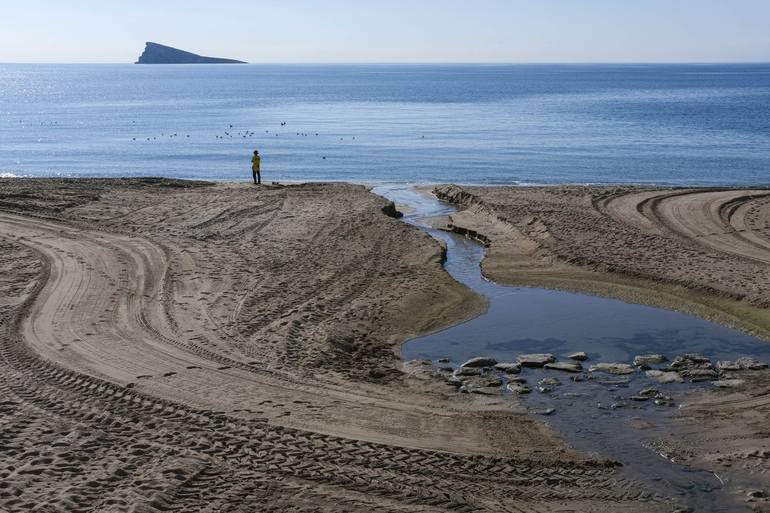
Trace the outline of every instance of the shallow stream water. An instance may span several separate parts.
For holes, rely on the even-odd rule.
[[[479,268],[485,249],[476,242],[449,232],[432,229],[422,222],[424,218],[451,214],[455,208],[407,185],[378,186],[373,191],[409,209],[402,220],[421,228],[447,245],[446,270],[457,280],[490,300],[485,313],[469,321],[442,331],[408,341],[402,347],[403,360],[430,359],[437,368],[439,359],[447,359],[453,368],[474,356],[490,356],[501,362],[515,362],[518,355],[529,353],[551,353],[560,361],[570,361],[565,357],[572,352],[585,351],[588,357],[584,369],[597,362],[631,363],[635,355],[659,353],[671,359],[686,353],[698,353],[717,361],[749,356],[770,362],[770,344],[732,329],[681,313],[610,299],[567,292],[534,288],[501,286],[486,279]],[[722,491],[723,479],[714,473],[689,469],[666,458],[664,451],[644,441],[665,438],[666,426],[677,405],[677,398],[693,388],[712,386],[708,383],[659,384],[639,372],[624,377],[598,373],[570,374],[562,371],[526,368],[517,377],[525,379],[532,392],[524,397],[530,412],[549,424],[574,448],[621,462],[628,477],[641,481],[657,494],[672,498],[696,511],[721,512],[741,511],[732,497]],[[674,406],[658,405],[652,400],[637,402],[628,399],[646,388],[654,388],[674,399]],[[537,382],[544,378],[556,378],[560,384],[546,387],[546,392],[538,391]]]

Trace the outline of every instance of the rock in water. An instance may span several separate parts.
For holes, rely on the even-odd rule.
[[[538,385],[541,386],[552,387],[561,385],[561,384],[558,379],[551,377],[547,377],[538,381]]]
[[[455,370],[454,373],[455,376],[477,376],[482,374],[481,368],[469,367],[462,367]]]
[[[582,351],[578,351],[580,352],[575,352],[568,355],[568,358],[573,360],[580,361],[584,361],[588,359],[588,357],[586,353]]]
[[[551,363],[556,361],[553,355],[549,353],[541,353],[539,354],[527,354],[518,356],[518,361],[521,366],[528,367],[543,367],[547,363]]]
[[[757,370],[764,369],[768,368],[768,364],[751,357],[741,357],[736,362],[740,365],[742,369],[749,370]]]
[[[696,382],[702,381],[713,380],[718,378],[718,374],[715,370],[711,369],[700,369],[696,368],[687,370],[686,375],[691,381]]]
[[[733,362],[729,361],[721,361],[717,363],[720,370],[725,371],[754,370],[759,370],[768,368],[768,364],[751,357],[743,357]]]
[[[698,354],[684,354],[686,355],[676,357],[671,364],[671,368],[677,371],[684,378],[694,382],[717,379],[718,375],[710,359]]]
[[[557,362],[553,363],[548,363],[544,366],[546,369],[557,370],[575,373],[578,373],[582,371],[582,365],[578,362]]]
[[[682,376],[677,372],[671,371],[669,372],[657,370],[650,370],[646,372],[646,376],[653,379],[657,380],[660,384],[679,383],[683,382]]]
[[[723,379],[721,380],[712,381],[713,385],[719,388],[736,388],[741,386],[745,384],[745,381],[741,379]]]
[[[676,369],[685,368],[711,368],[712,364],[710,359],[699,354],[690,353],[675,358],[671,364],[671,367]]]
[[[742,370],[740,364],[734,361],[718,361],[717,365],[720,371],[737,371]]]
[[[493,367],[496,369],[504,372],[508,374],[518,374],[521,370],[521,365],[518,363],[498,363]]]
[[[469,367],[475,368],[480,367],[491,367],[497,364],[497,362],[494,358],[488,357],[476,357],[467,361],[460,366],[464,368]]]
[[[144,51],[140,56],[135,64],[244,64],[246,62],[230,59],[207,57],[152,42],[147,42]]]
[[[636,355],[633,361],[634,366],[638,366],[639,367],[644,366],[648,366],[654,364],[658,364],[663,363],[668,360],[664,355],[658,354],[649,354],[645,355]]]
[[[598,363],[593,365],[589,368],[589,372],[604,372],[612,374],[630,374],[635,372],[634,368],[630,365],[623,363]]]
[[[653,397],[657,395],[659,393],[657,389],[651,388],[647,388],[642,390],[636,395],[648,397]]]
[[[508,383],[507,388],[511,393],[518,394],[526,394],[530,393],[530,389],[526,386],[519,383]]]

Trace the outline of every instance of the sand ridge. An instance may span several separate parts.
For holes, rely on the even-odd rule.
[[[156,179],[113,180],[3,180],[0,184],[0,266],[5,270],[0,313],[1,508],[10,511],[447,511],[554,511],[565,508],[589,511],[663,511],[666,503],[620,475],[613,464],[570,452],[544,427],[518,412],[517,403],[479,404],[401,374],[395,349],[401,340],[475,314],[484,304],[442,271],[440,247],[425,234],[381,213],[386,202],[359,186],[319,184],[257,188],[244,184],[213,184]]]

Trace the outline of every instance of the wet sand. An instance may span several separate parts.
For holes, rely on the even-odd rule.
[[[454,281],[442,270],[442,248],[424,232],[385,215],[387,202],[358,185],[316,184],[275,187],[149,179],[93,180],[0,180],[0,366],[0,509],[7,511],[448,511],[668,511],[669,503],[620,475],[614,463],[572,451],[545,426],[529,418],[514,397],[492,404],[460,397],[444,385],[403,370],[397,351],[403,340],[472,317],[485,308],[484,302]]]

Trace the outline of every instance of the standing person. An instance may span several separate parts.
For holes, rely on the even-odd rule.
[[[256,149],[251,160],[252,164],[252,170],[254,182],[256,184],[261,184],[260,165],[260,158],[259,153]]]

